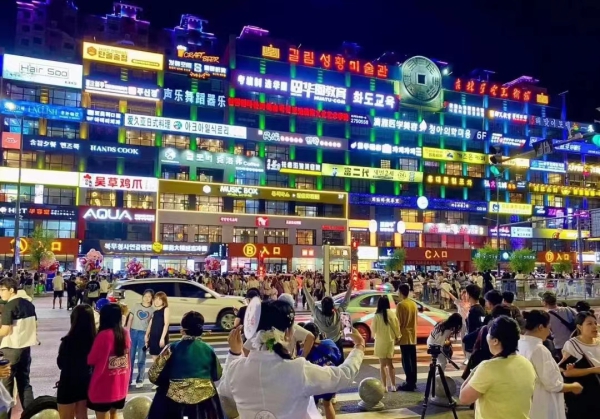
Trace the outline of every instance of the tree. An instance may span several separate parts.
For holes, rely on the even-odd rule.
[[[388,272],[399,271],[403,269],[406,257],[406,253],[405,249],[396,249],[393,254],[390,258],[386,260],[385,267]]]
[[[562,274],[567,273],[571,273],[573,270],[573,265],[571,261],[568,261],[564,260],[552,265],[553,269],[558,273]]]
[[[529,249],[514,250],[511,255],[509,264],[512,271],[514,272],[526,274],[526,275],[532,273],[535,269],[536,258],[535,254],[536,253]]]
[[[596,274],[600,274],[600,265],[594,265],[593,269],[593,273]]]
[[[32,264],[35,269],[39,269],[40,263],[44,256],[47,252],[51,251],[52,243],[56,236],[50,231],[46,230],[39,226],[37,226],[31,234],[29,241],[29,246],[30,248],[29,253],[32,260]]]
[[[492,247],[492,246],[488,244],[483,248],[478,250],[473,260],[474,265],[478,271],[483,272],[496,269],[498,264],[498,249]]]

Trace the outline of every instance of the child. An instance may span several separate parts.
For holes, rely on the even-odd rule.
[[[321,340],[319,338],[320,331],[315,323],[306,323],[303,327],[314,335],[315,341],[311,350],[308,354],[303,354],[308,361],[319,366],[337,366],[341,364],[341,353],[334,341],[329,339]],[[335,411],[332,400],[335,396],[335,394],[314,395],[314,401],[318,406],[319,400],[323,400],[323,407],[325,411],[326,419],[335,419]]]
[[[452,357],[452,347],[449,341],[451,335],[455,336],[462,330],[463,322],[461,315],[457,313],[453,313],[448,319],[437,323],[427,340],[427,345],[439,345],[443,347],[442,351],[446,355],[440,355],[438,358],[438,364],[442,366],[442,370],[444,370],[447,364],[447,359]]]

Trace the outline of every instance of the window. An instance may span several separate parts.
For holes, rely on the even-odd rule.
[[[433,248],[438,248],[442,247],[442,241],[441,243],[442,235],[438,234],[423,234],[424,242],[424,247]]]
[[[543,239],[532,239],[532,251],[533,251],[539,252],[547,250],[545,248],[545,240]]]
[[[178,166],[166,164],[160,166],[162,171],[161,176],[164,180],[165,179],[189,180],[189,172],[190,168],[186,166]]]
[[[564,176],[561,174],[553,173],[549,173],[548,176],[548,184],[561,185],[565,184],[564,183]]]
[[[333,245],[343,246],[345,244],[345,240],[346,232],[344,231],[338,231],[322,230],[322,244],[324,245],[328,244]]]
[[[285,174],[281,174],[272,172],[268,172],[266,175],[266,186],[275,187],[288,187],[289,183],[289,179],[287,175]]]
[[[322,208],[323,208],[323,212],[322,216],[324,217],[335,218],[345,218],[345,214],[343,205],[325,204],[324,204]]]
[[[256,172],[244,171],[236,170],[235,177],[235,184],[240,185],[247,185],[258,186],[260,181],[260,173]]]
[[[464,248],[465,246],[465,236],[459,235],[446,235],[446,247],[449,248]]]
[[[166,242],[188,242],[188,226],[184,224],[161,224],[161,241]]]
[[[155,132],[151,131],[129,130],[125,130],[126,139],[126,143],[132,145],[151,146],[155,146]]]
[[[42,223],[42,228],[47,231],[51,233],[53,237],[60,238],[75,238],[76,232],[76,222],[72,221],[54,221],[44,220]]]
[[[189,202],[187,194],[160,194],[160,198],[159,202],[160,206],[159,208],[164,209],[177,210],[184,211],[188,209]]]
[[[163,138],[163,147],[173,147],[183,149],[189,149],[190,140],[190,136],[185,136],[170,134],[166,134]]]
[[[440,164],[439,162],[429,161],[425,161],[424,164],[424,173],[427,174],[440,174]]]
[[[275,215],[288,215],[288,202],[282,201],[265,201],[265,212],[266,214]]]
[[[248,157],[257,156],[258,156],[258,147],[257,143],[251,142],[245,142],[241,143],[236,143],[234,149],[234,154],[239,155],[244,155]]]
[[[380,167],[384,169],[391,169],[391,161],[386,159],[382,159],[381,161],[380,159]]]
[[[222,226],[200,225],[195,225],[190,227],[192,227],[194,234],[194,242],[205,243],[222,243]]]
[[[372,296],[367,296],[360,300],[359,304],[361,307],[376,308],[377,308],[379,299],[381,298],[381,295],[370,295]],[[384,297],[387,298],[387,295]]]
[[[39,135],[39,120],[21,119],[12,118],[8,118],[4,117],[4,131],[16,133],[21,133],[21,123],[22,125],[22,131],[23,135]]]
[[[289,229],[273,229],[269,228],[264,230],[264,242],[274,244],[288,244],[288,235]]]
[[[530,182],[535,183],[546,183],[544,178],[544,174],[543,172],[531,171],[529,172],[530,176]]]
[[[401,235],[402,247],[407,248],[414,248],[419,246],[419,234],[415,233],[403,233],[405,234]]]
[[[81,107],[81,93],[54,88],[48,90],[48,96],[49,103],[56,105],[74,107]],[[56,122],[55,120],[51,122]]]
[[[221,140],[209,139],[199,138],[195,141],[197,141],[197,150],[204,150],[212,152],[225,152],[224,146],[224,142]]]
[[[316,217],[318,216],[317,211],[317,206],[301,205],[296,204],[295,210],[295,214],[298,216],[307,217]]]
[[[463,172],[462,171],[462,163],[454,162],[447,162],[446,165],[446,169],[445,174],[449,175],[458,176],[462,176]]]
[[[236,199],[234,201],[233,212],[243,214],[259,214],[259,200],[242,200]]]
[[[436,219],[436,212],[434,211],[423,211],[423,223],[433,223],[437,222]]]
[[[544,205],[544,195],[538,194],[532,194],[530,195],[531,199],[531,204],[534,205]]]
[[[510,192],[509,195],[509,202],[517,203],[521,203],[524,202],[524,198],[523,194],[519,193]]]
[[[399,170],[416,171],[418,171],[419,163],[418,165],[418,160],[415,159],[401,158],[399,160]]]
[[[561,196],[556,196],[550,195],[548,196],[549,206],[562,207],[564,206],[564,198]]]
[[[7,150],[3,152],[3,166],[10,167],[19,168],[19,150]],[[37,168],[36,161],[36,152],[31,152],[25,151],[22,153],[21,164],[21,168]]]
[[[316,188],[316,178],[312,176],[297,176],[296,179],[296,189],[315,190]]]
[[[78,168],[76,155],[66,154],[51,154],[45,153],[45,168],[48,170],[67,171],[74,172],[78,171]]]
[[[484,166],[480,165],[467,165],[467,176],[477,178],[483,178],[484,176]]]
[[[377,232],[376,237],[376,242],[377,246],[382,247],[393,247],[394,245],[394,233],[390,232]]]
[[[406,222],[418,222],[418,211],[416,210],[404,210],[404,209],[400,211],[401,220],[405,221]]]
[[[124,207],[134,209],[155,209],[155,194],[151,193],[139,192],[124,192]]]
[[[44,187],[44,204],[57,205],[67,205],[74,206],[76,203],[76,189],[52,188]]]
[[[258,229],[256,228],[234,228],[233,235],[233,239],[234,243],[257,243]]]
[[[369,180],[361,179],[350,179],[350,190],[354,193],[369,193],[370,191],[370,182]]]
[[[207,212],[223,212],[223,199],[220,197],[196,196],[196,211]]]
[[[15,237],[15,221],[14,217],[8,218],[0,219],[0,236],[5,237]],[[19,224],[19,236],[24,237],[30,237],[35,228],[34,220],[21,220]]]
[[[47,124],[47,136],[50,137],[64,138],[73,140],[80,137],[79,124],[75,124],[59,121],[55,121],[49,120]]]
[[[184,283],[178,283],[180,297],[184,298],[197,299],[202,299],[206,298],[206,292],[200,287],[192,284]]]
[[[328,176],[324,176],[322,177],[323,181],[323,189],[325,190],[338,191],[344,191],[345,186],[345,182],[343,178],[334,177]]]
[[[265,145],[265,159],[276,159],[281,161],[285,161],[289,160],[289,149],[287,146]]]
[[[151,241],[153,236],[154,226],[153,224],[141,224],[129,223],[123,225],[126,226],[126,240],[133,241]],[[114,239],[115,236],[104,236],[110,239]]]
[[[109,191],[104,191],[86,190],[86,205],[93,206],[97,206],[112,207],[116,206],[116,193]]]
[[[456,211],[443,211],[439,214],[443,217],[439,221],[444,223],[451,224],[467,224],[468,213]]]
[[[316,245],[316,230],[296,230],[296,244],[299,245]]]
[[[352,241],[356,241],[360,244],[358,245],[366,246],[370,246],[370,232],[368,231],[351,231],[351,237]]]

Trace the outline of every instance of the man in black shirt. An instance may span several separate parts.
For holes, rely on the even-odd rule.
[[[467,334],[472,333],[478,330],[484,324],[483,322],[485,315],[485,311],[483,307],[479,304],[479,299],[481,294],[481,290],[479,286],[474,284],[471,284],[466,287],[466,291],[468,296],[469,302],[471,305],[466,321],[467,327]]]

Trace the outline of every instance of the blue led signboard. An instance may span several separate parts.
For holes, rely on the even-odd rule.
[[[67,121],[72,122],[81,122],[84,116],[84,112],[83,108],[79,108],[53,105],[22,101],[0,100],[0,113],[7,116],[20,117],[47,118],[46,119]]]

